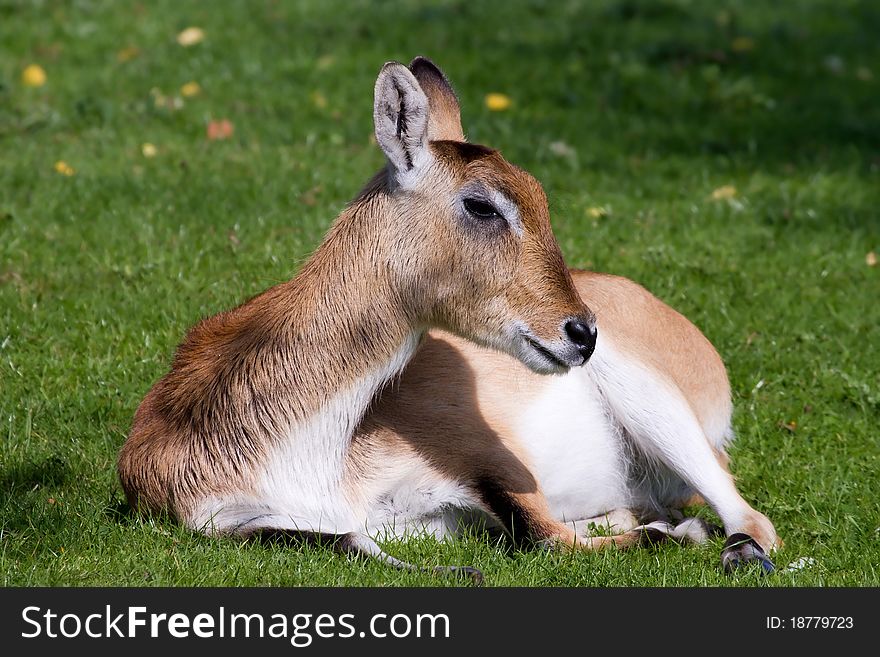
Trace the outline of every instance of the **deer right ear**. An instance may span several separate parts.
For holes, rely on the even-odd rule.
[[[429,159],[428,142],[428,118],[429,108],[428,99],[411,71],[405,66],[396,62],[389,62],[383,66],[376,81],[374,101],[374,122],[376,139],[386,156],[399,182],[408,174],[424,166]]]

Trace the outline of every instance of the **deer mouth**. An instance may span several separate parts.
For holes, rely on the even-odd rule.
[[[560,358],[549,349],[535,339],[527,335],[523,335],[526,342],[531,348],[556,367],[564,371],[570,369],[571,365],[567,363]]]
[[[574,367],[583,365],[586,361],[575,345],[564,340],[550,341],[542,340],[533,333],[529,326],[522,322],[517,322],[511,342],[501,348],[516,358],[524,365],[534,372],[542,375],[566,373]]]
[[[558,374],[569,371],[575,364],[567,361],[564,357],[557,354],[551,349],[527,333],[522,333],[522,339],[528,347],[522,351],[527,352],[519,357],[521,361],[530,369],[541,374]],[[538,358],[534,358],[537,354]]]

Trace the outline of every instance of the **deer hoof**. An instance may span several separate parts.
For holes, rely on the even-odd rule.
[[[741,533],[736,533],[728,537],[721,555],[722,566],[725,573],[730,573],[749,564],[759,564],[762,574],[769,574],[775,570],[775,566],[761,547],[751,536]]]

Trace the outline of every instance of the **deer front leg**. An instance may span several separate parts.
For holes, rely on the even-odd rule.
[[[720,464],[690,406],[675,386],[655,373],[606,349],[603,354],[591,363],[601,391],[616,419],[634,442],[646,455],[664,464],[704,498],[722,520],[728,540],[722,555],[722,563],[726,571],[744,563],[757,562],[767,573],[775,568],[765,552],[775,549],[780,543],[773,525],[768,518],[750,506],[737,491],[732,476]]]
[[[623,533],[610,536],[584,536],[578,530],[578,523],[566,524],[554,518],[544,497],[540,490],[534,489],[523,492],[521,482],[513,482],[501,477],[489,477],[483,476],[475,483],[474,490],[488,510],[496,517],[515,543],[557,549],[594,550],[614,546],[625,548],[658,543],[673,535],[674,527],[660,527],[653,524],[629,528]]]
[[[596,534],[596,529],[608,534],[618,534],[625,533],[634,529],[640,524],[634,513],[629,509],[616,509],[605,514],[594,517],[564,522],[571,527],[579,536],[590,537]]]
[[[566,522],[580,537],[589,538],[600,535],[596,532],[601,532],[614,535],[646,530],[660,532],[678,543],[703,543],[713,536],[723,535],[723,529],[696,517],[685,517],[676,509],[670,509],[659,518],[643,519],[641,523],[633,511],[624,507],[596,517]]]

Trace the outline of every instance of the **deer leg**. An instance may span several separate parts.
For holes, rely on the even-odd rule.
[[[299,520],[288,514],[274,512],[263,505],[234,504],[217,509],[212,515],[210,521],[199,528],[204,534],[227,534],[242,537],[256,536],[262,540],[291,540],[302,543],[328,546],[340,553],[350,556],[363,556],[375,559],[396,569],[447,575],[464,578],[477,585],[482,585],[483,575],[478,569],[467,566],[445,566],[423,567],[400,560],[385,552],[374,540],[364,533],[353,532],[337,533],[322,531],[320,527],[303,520]]]
[[[397,569],[411,570],[453,576],[468,580],[478,586],[482,585],[484,577],[481,571],[475,568],[467,566],[435,566],[431,568],[418,566],[400,560],[388,554],[371,538],[365,534],[352,532],[340,536],[339,547],[340,551],[353,556],[364,556],[377,559]]]
[[[640,524],[631,510],[627,509],[616,509],[605,514],[594,517],[564,522],[569,526],[580,536],[586,537],[597,535],[597,529],[603,533],[616,534],[624,533],[632,530]]]
[[[726,570],[746,563],[757,562],[769,573],[773,566],[765,551],[775,548],[779,542],[773,525],[764,515],[754,509],[741,497],[734,484],[732,476],[721,466],[695,415],[677,388],[654,373],[626,362],[612,361],[594,364],[599,386],[616,419],[643,453],[665,465],[705,499],[722,520],[729,542],[721,558]],[[739,535],[752,539],[753,543],[744,542]]]
[[[722,528],[695,517],[685,517],[675,509],[670,509],[667,516],[655,520],[649,523],[639,523],[636,515],[629,509],[616,509],[606,514],[590,518],[564,523],[573,529],[578,536],[586,538],[597,536],[599,531],[612,534],[622,534],[647,528],[652,531],[660,532],[679,543],[705,543],[710,537],[723,534]],[[655,533],[655,538],[660,536]]]
[[[663,542],[672,535],[673,527],[658,523],[634,527],[616,535],[606,536],[583,536],[576,528],[583,529],[587,523],[563,523],[554,518],[542,493],[538,491],[523,493],[515,492],[515,487],[502,479],[492,479],[484,477],[475,484],[475,492],[491,514],[495,516],[516,544],[524,544],[553,549],[595,550],[613,546],[627,548]]]

